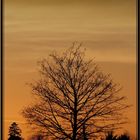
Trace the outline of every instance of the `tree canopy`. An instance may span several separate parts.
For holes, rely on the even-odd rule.
[[[24,108],[22,114],[32,126],[37,128],[43,135],[52,139],[61,139],[70,140],[89,139],[97,137],[105,132],[120,128],[122,123],[126,123],[122,116],[122,111],[128,107],[124,101],[125,97],[118,94],[121,88],[118,84],[114,83],[110,75],[111,74],[104,74],[98,67],[94,60],[87,60],[83,51],[80,46],[75,47],[75,43],[71,48],[65,51],[61,56],[56,53],[51,53],[49,61],[48,59],[44,59],[39,62],[41,78],[35,82],[31,84],[32,92],[37,98],[36,102]]]

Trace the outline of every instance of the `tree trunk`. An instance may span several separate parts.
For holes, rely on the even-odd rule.
[[[74,124],[73,135],[72,140],[76,140],[77,132],[77,98],[75,94],[75,96],[74,109]]]

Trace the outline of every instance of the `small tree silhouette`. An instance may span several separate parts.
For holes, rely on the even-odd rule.
[[[118,140],[130,140],[130,136],[128,134],[124,134],[120,136],[119,135]]]
[[[9,128],[9,136],[8,140],[22,140],[21,133],[21,129],[19,128],[17,123],[15,122],[13,122]]]
[[[112,130],[110,133],[109,131],[105,139],[106,140],[117,140],[117,136],[115,135],[114,137],[113,132]]]
[[[113,135],[113,131],[112,131],[108,132],[108,133],[105,138],[100,139],[103,140],[130,140],[130,136],[127,134],[126,133],[119,136],[115,135]]]

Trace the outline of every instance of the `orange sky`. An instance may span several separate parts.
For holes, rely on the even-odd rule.
[[[10,1],[6,0],[4,4],[4,77],[4,107],[4,136],[6,140],[8,127],[11,122],[14,121],[18,122],[23,130],[23,137],[26,138],[30,134],[27,130],[24,124],[24,120],[20,114],[21,109],[32,101],[31,90],[26,84],[37,78],[37,67],[36,62],[42,58],[47,57],[50,52],[54,50],[60,52],[70,47],[73,41],[83,42],[83,47],[87,49],[86,54],[87,58],[91,58],[95,57],[97,62],[105,73],[111,73],[114,80],[122,85],[123,89],[120,94],[126,95],[129,103],[133,105],[128,111],[127,115],[130,120],[130,123],[126,125],[124,129],[129,131],[132,135],[136,136],[136,12],[136,7],[135,0],[105,0],[86,0],[78,1],[69,0],[65,1],[61,0],[59,2],[55,0],[37,0],[33,1],[19,0],[21,1],[13,0]]]

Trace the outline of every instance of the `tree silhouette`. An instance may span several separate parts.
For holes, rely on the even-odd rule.
[[[117,136],[115,135],[114,137],[113,132],[114,131],[109,131],[111,132],[108,132],[106,137],[105,140],[117,140]]]
[[[113,135],[113,131],[109,131],[111,132],[108,132],[105,138],[102,138],[102,140],[130,140],[130,136],[127,134],[123,134],[119,136],[115,135]]]
[[[9,136],[8,140],[22,140],[21,133],[21,129],[19,128],[17,123],[15,122],[13,122],[9,128]]]
[[[82,51],[80,45],[76,48],[74,43],[73,46],[62,54],[61,56],[56,53],[52,53],[50,56],[51,60],[44,59],[39,62],[40,66],[41,79],[31,84],[31,86],[33,93],[37,99],[36,103],[25,108],[23,110],[22,114],[33,127],[37,127],[44,135],[48,136],[53,139],[65,139],[76,140],[80,139],[83,134],[83,128],[86,123],[86,135],[89,139],[92,137],[97,137],[100,133],[120,128],[120,125],[126,122],[122,118],[122,110],[128,107],[124,102],[125,97],[119,96],[118,93],[121,89],[119,85],[115,84],[109,75],[103,74],[99,69],[96,63],[92,60],[86,60],[84,56],[84,51]]]
[[[119,139],[117,140],[130,140],[130,136],[127,134],[123,134],[117,138]]]

